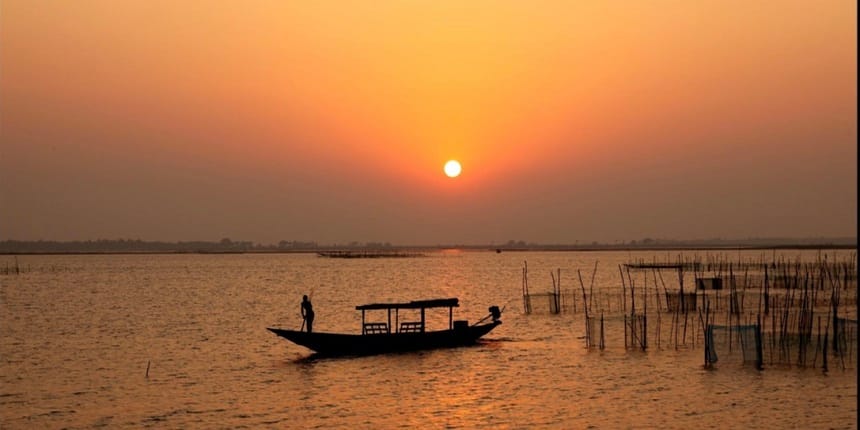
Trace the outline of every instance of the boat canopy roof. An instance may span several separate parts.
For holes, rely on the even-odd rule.
[[[457,298],[445,298],[443,299],[437,299],[413,301],[402,303],[380,303],[368,304],[356,306],[356,310],[408,309],[413,309],[436,308],[446,307],[450,308],[459,306]]]

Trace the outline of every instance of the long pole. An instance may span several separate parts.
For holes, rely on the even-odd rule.
[[[621,265],[619,265],[619,271],[621,276],[622,286],[622,308],[623,314],[627,315],[626,314],[626,285],[623,271]]]

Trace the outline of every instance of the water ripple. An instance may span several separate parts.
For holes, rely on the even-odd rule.
[[[770,368],[761,373],[742,366],[703,370],[700,349],[624,351],[619,321],[608,319],[607,350],[590,352],[584,348],[582,315],[524,315],[511,304],[503,315],[504,323],[477,347],[355,358],[320,358],[265,331],[267,325],[299,328],[298,298],[313,291],[317,330],[356,332],[361,320],[353,306],[367,302],[457,296],[462,300],[457,314],[474,321],[486,314],[488,304],[519,303],[521,258],[526,257],[533,273],[592,267],[596,258],[602,263],[594,286],[606,289],[617,285],[617,263],[628,258],[627,253],[559,253],[499,254],[465,253],[403,261],[319,259],[312,255],[26,256],[32,270],[24,276],[4,276],[0,309],[0,410],[0,428],[494,428],[653,428],[739,428],[766,425],[776,428],[856,428],[856,369],[832,371],[825,377],[817,370]],[[564,277],[564,285],[576,285],[575,279]],[[448,318],[429,316],[431,324]],[[543,288],[537,275],[534,288]]]

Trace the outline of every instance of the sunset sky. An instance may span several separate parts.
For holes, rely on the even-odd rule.
[[[376,241],[403,245],[486,244],[520,240],[539,243],[612,242],[648,238],[677,239],[857,236],[857,8],[855,1],[410,1],[3,0],[0,4],[0,239],[39,240],[137,239],[174,241],[234,239],[276,244],[280,240],[316,241],[322,244]],[[450,158],[462,162],[462,175],[448,179],[442,167]]]

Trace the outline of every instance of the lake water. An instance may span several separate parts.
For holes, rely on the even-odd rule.
[[[617,265],[628,261],[673,258],[680,252],[447,252],[402,259],[329,259],[310,254],[17,256],[21,274],[0,274],[0,428],[564,428],[857,428],[857,366],[821,368],[767,367],[762,371],[737,363],[721,362],[716,369],[704,369],[702,345],[626,350],[620,316],[606,318],[606,349],[585,349],[583,313],[524,312],[521,295],[524,260],[532,293],[552,290],[551,272],[561,269],[561,288],[579,288],[578,268],[587,287],[596,261],[599,266],[593,283],[596,291],[617,291],[622,283]],[[486,315],[489,305],[505,306],[502,322],[478,347],[352,358],[308,359],[312,352],[272,335],[265,327],[300,328],[299,303],[303,294],[310,294],[316,311],[315,331],[359,332],[361,317],[354,305],[375,302],[458,297],[461,303],[454,316],[472,322]],[[815,258],[815,251],[779,251],[790,258]],[[731,258],[761,258],[762,251],[733,252]],[[16,265],[14,256],[0,256],[0,268]],[[447,320],[447,310],[430,320]]]

